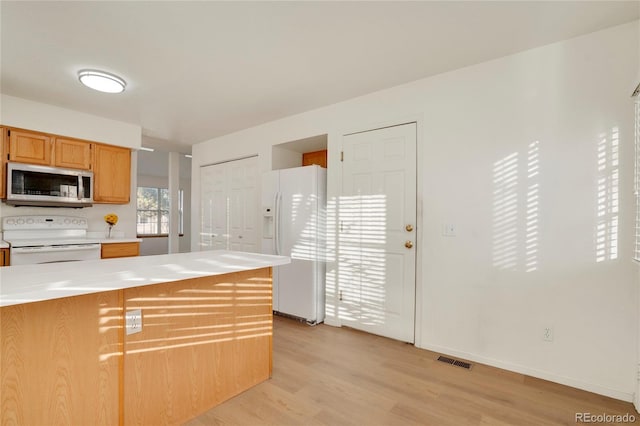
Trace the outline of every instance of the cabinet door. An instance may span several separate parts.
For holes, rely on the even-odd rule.
[[[139,242],[131,242],[129,243],[103,243],[101,246],[101,259],[110,258],[115,258],[126,257],[139,256]]]
[[[54,142],[54,165],[60,167],[79,169],[89,170],[91,165],[91,145],[89,142],[77,140],[61,138],[56,138]]]
[[[127,148],[118,147],[99,144],[94,144],[94,155],[93,167],[94,173],[94,202],[99,203],[127,204],[130,200],[131,151]]]
[[[52,148],[51,143],[51,139],[48,135],[34,132],[24,131],[13,129],[9,129],[9,139],[10,143],[9,152],[11,161],[34,164],[47,165],[51,165],[51,154]]]
[[[327,168],[327,150],[317,151],[313,152],[303,153],[303,161],[302,165],[305,166],[314,165],[319,165],[320,167]]]
[[[9,249],[3,248],[4,249],[0,249],[0,267],[5,266],[9,266],[10,264],[10,260],[9,256],[10,252]]]
[[[6,198],[6,181],[7,177],[6,168],[8,148],[7,133],[7,128],[0,128],[0,198]]]

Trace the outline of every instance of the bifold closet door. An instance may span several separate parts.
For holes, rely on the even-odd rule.
[[[223,249],[253,252],[258,252],[258,193],[259,179],[257,156],[243,159],[215,164],[201,167],[200,179],[201,197],[201,203],[200,250]]]

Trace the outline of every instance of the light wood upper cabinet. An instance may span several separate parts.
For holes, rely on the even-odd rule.
[[[303,153],[303,161],[302,166],[315,165],[319,165],[320,167],[327,168],[327,150],[317,151],[313,152]]]
[[[130,195],[131,151],[127,148],[98,144],[94,144],[93,149],[94,193],[94,202],[99,203],[128,204],[130,200]]]
[[[85,170],[94,170],[94,202],[99,203],[127,204],[130,200],[131,149],[96,143],[89,141],[48,134],[40,132],[14,128],[0,128],[2,134],[0,138],[0,198],[6,198],[6,166],[8,153],[8,161]]]
[[[54,158],[53,165],[59,167],[90,170],[91,166],[91,143],[84,141],[72,139],[60,138],[59,137],[54,139]]]
[[[51,165],[61,167],[87,170],[91,170],[91,142],[68,138],[54,136],[42,133],[19,129],[9,129],[9,156],[10,161],[43,165]]]
[[[9,157],[10,161],[43,165],[51,165],[52,140],[50,136],[42,133],[10,129],[9,132]]]
[[[8,148],[7,129],[0,127],[0,184],[0,198],[6,198],[6,168]]]

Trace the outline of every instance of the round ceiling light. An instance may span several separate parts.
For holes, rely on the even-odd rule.
[[[123,92],[126,86],[126,82],[121,78],[115,75],[106,72],[95,70],[82,70],[78,72],[78,78],[83,85],[95,90],[108,93],[119,93]]]

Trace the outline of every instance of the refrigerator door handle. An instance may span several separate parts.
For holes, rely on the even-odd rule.
[[[280,207],[281,196],[280,192],[276,192],[275,196],[274,205],[275,205],[274,218],[274,251],[276,255],[280,255],[280,230],[281,226],[280,219]]]

